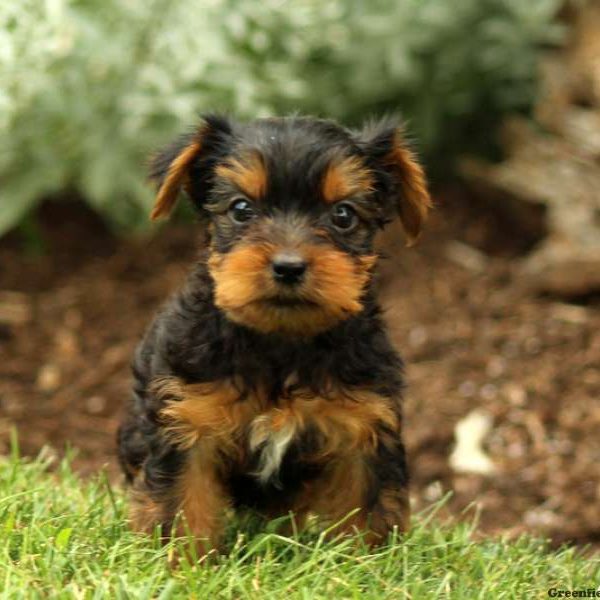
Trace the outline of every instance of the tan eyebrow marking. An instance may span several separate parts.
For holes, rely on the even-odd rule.
[[[360,158],[356,156],[349,156],[338,162],[334,162],[328,166],[322,181],[322,192],[325,202],[331,204],[357,193],[367,193],[372,191],[374,184],[372,174],[365,166]]]
[[[240,159],[236,158],[230,159],[227,163],[217,166],[216,171],[218,176],[228,179],[240,188],[242,192],[254,199],[258,199],[264,196],[267,186],[267,182],[268,176],[265,164],[260,154],[253,152]]]

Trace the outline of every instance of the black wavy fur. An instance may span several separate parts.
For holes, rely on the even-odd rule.
[[[346,388],[363,387],[396,401],[399,412],[402,387],[402,362],[389,341],[372,287],[367,288],[361,312],[311,338],[296,338],[273,334],[266,335],[230,321],[214,303],[214,284],[207,267],[208,249],[203,249],[184,288],[160,311],[137,349],[133,363],[134,389],[128,413],[118,433],[119,460],[130,483],[140,470],[147,493],[159,495],[173,484],[184,462],[184,453],[173,446],[161,433],[160,402],[148,389],[156,377],[175,376],[188,383],[220,381],[234,376],[245,390],[268,389],[273,404],[290,392],[284,385],[290,374],[297,373],[294,385],[327,396],[333,383]],[[275,211],[297,211],[315,217],[314,186],[327,162],[337,154],[361,156],[377,176],[372,212],[361,233],[349,238],[330,231],[332,244],[350,255],[363,255],[371,252],[375,231],[389,220],[397,192],[396,183],[378,160],[391,140],[397,123],[386,122],[378,127],[370,127],[362,137],[327,121],[299,117],[260,120],[250,124],[236,124],[225,117],[206,117],[208,126],[202,153],[191,167],[191,199],[203,221],[215,219],[209,208],[228,192],[215,182],[214,166],[247,147],[260,149],[270,174],[274,174],[267,198]],[[222,476],[235,505],[267,510],[285,505],[304,483],[319,474],[320,467],[304,462],[303,457],[321,443],[314,432],[308,431],[292,443],[283,460],[278,479],[262,484],[246,470],[232,463]],[[404,448],[399,438],[391,444],[381,444],[371,460],[372,486],[369,492],[369,505],[376,503],[381,486],[407,487],[408,478]],[[186,135],[153,160],[152,176],[160,183],[173,159],[195,134]],[[240,233],[217,224],[211,241],[222,252],[227,252],[240,238]],[[381,435],[391,435],[382,426]]]

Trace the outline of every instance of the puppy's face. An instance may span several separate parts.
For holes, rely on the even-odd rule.
[[[215,303],[231,320],[264,333],[276,333],[292,336],[313,336],[362,311],[362,299],[374,265],[373,241],[376,230],[384,225],[394,213],[400,216],[410,239],[417,236],[430,203],[422,170],[403,143],[399,128],[384,123],[356,135],[328,121],[304,118],[262,119],[249,124],[235,124],[220,118],[208,117],[195,133],[188,135],[155,159],[153,175],[160,183],[153,219],[170,212],[180,187],[184,187],[208,227],[210,241],[208,267],[215,284]]]

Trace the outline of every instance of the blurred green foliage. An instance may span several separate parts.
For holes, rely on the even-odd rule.
[[[488,144],[499,117],[506,111],[527,109],[534,93],[536,55],[541,44],[555,40],[559,32],[553,20],[560,0],[289,0],[9,0],[0,3],[0,234],[19,222],[43,196],[75,191],[115,225],[131,227],[142,224],[152,199],[144,174],[145,156],[180,130],[196,121],[198,112],[216,110],[249,117],[298,111],[337,118],[349,124],[386,111],[402,111],[429,162],[452,165],[452,156]]]

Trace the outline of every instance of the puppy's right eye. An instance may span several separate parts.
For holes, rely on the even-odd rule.
[[[342,202],[335,204],[331,212],[331,221],[336,228],[343,231],[349,231],[354,228],[358,221],[357,215],[353,207],[345,203]]]
[[[252,219],[256,216],[256,212],[249,201],[243,198],[237,198],[231,204],[229,210],[229,215],[233,221],[239,224],[245,223]]]

